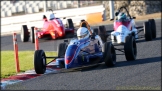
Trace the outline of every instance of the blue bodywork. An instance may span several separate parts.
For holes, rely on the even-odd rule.
[[[60,65],[64,65],[65,69],[73,68],[75,67],[79,67],[91,64],[96,62],[97,63],[103,62],[102,58],[103,54],[101,50],[101,46],[99,44],[98,40],[88,38],[86,39],[79,40],[77,39],[72,39],[68,45],[67,49],[66,50],[64,58],[60,58],[56,59],[56,64]]]

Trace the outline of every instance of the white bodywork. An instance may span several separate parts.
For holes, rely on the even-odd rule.
[[[122,43],[126,43],[125,42],[126,35],[127,37],[130,33],[135,32],[135,33],[136,36],[134,37],[138,38],[137,31],[137,29],[135,27],[135,23],[133,19],[132,19],[129,25],[128,24],[128,29],[126,26],[122,25],[119,26],[116,30],[116,31],[111,32],[111,39],[113,43],[120,43],[118,44]],[[114,23],[114,28],[115,26],[115,21]],[[132,30],[130,30],[131,28],[132,25]]]

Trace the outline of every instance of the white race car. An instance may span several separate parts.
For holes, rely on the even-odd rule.
[[[124,45],[124,48],[116,48],[114,49],[122,52],[125,53],[125,56],[127,60],[128,61],[137,59],[136,58],[137,53],[136,40],[139,39],[138,33],[142,31],[144,31],[145,40],[148,41],[153,40],[151,39],[156,38],[156,27],[154,19],[149,19],[148,21],[144,22],[144,24],[145,25],[141,26],[136,27],[134,19],[137,17],[131,17],[129,13],[126,8],[127,7],[122,7],[120,8],[119,8],[118,12],[115,13],[116,19],[115,19],[113,27],[114,27],[114,30],[108,30],[107,32],[104,26],[99,26],[98,30],[97,29],[93,29],[95,30],[93,31],[99,35],[101,35],[100,36],[104,43],[105,41],[106,43],[108,35],[110,37],[110,41],[112,42],[114,46],[119,45]],[[126,12],[126,14],[122,12],[123,8]],[[103,31],[101,32],[97,32],[99,31],[97,30]],[[106,33],[109,32],[111,33]]]
[[[149,41],[153,39],[154,38],[156,38],[156,28],[154,19],[149,19],[148,21],[144,22],[144,25],[142,26],[136,27],[134,19],[135,19],[135,17],[131,17],[129,13],[126,8],[127,7],[123,7],[119,8],[118,12],[115,13],[116,19],[114,22],[114,30],[115,31],[111,32],[111,39],[113,43],[118,43],[116,44],[124,43],[126,42],[126,38],[129,36],[131,36],[137,39],[138,39],[138,33],[142,31],[144,31],[145,39],[147,41]],[[125,10],[127,14],[126,14],[120,11],[123,9],[125,9]]]

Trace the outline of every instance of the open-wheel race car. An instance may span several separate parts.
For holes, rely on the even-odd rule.
[[[116,63],[116,53],[113,44],[110,42],[103,42],[103,41],[100,37],[100,36],[92,32],[90,27],[85,20],[80,24],[80,28],[77,31],[77,37],[79,38],[74,38],[70,40],[70,43],[68,40],[64,40],[64,42],[59,44],[58,49],[58,56],[56,57],[47,57],[44,51],[42,50],[36,50],[34,54],[34,68],[36,73],[39,74],[43,74],[46,70],[46,66],[51,62],[47,63],[46,64],[46,59],[49,58],[53,58],[53,60],[55,60],[56,65],[62,68],[68,69],[80,67],[86,66],[94,64],[99,64],[97,63],[105,62],[105,65],[111,67],[115,65]],[[79,32],[83,32],[87,34],[89,31],[89,35],[91,36],[86,37],[84,37],[88,35],[84,35],[82,36],[78,35]]]
[[[102,33],[98,32],[95,33],[99,33],[100,36],[102,36],[103,40],[107,41],[107,36],[111,40],[114,46],[120,45],[124,45],[124,48],[116,48],[114,49],[122,52],[125,53],[125,58],[126,56],[127,61],[134,60],[135,60],[137,55],[137,51],[136,40],[139,39],[138,34],[139,33],[142,31],[144,31],[144,36],[146,41],[149,41],[156,37],[156,29],[155,20],[153,19],[149,19],[148,21],[144,22],[144,24],[145,25],[141,26],[136,27],[134,19],[137,17],[131,17],[126,7],[122,7],[120,8],[119,8],[118,12],[115,13],[116,18],[113,26],[114,26],[114,30],[110,30],[106,31],[107,30],[103,27],[105,26],[99,28],[104,28]],[[122,8],[123,9],[126,11],[127,15],[127,17],[125,13],[121,12]],[[93,31],[99,31],[97,30],[93,29],[95,30]],[[114,20],[115,19],[112,19],[110,20]]]
[[[49,16],[49,14],[45,15],[43,15],[43,22],[44,20],[43,28],[37,28],[36,26],[32,26],[31,29],[28,29],[27,25],[22,25],[21,34],[21,40],[22,42],[26,42],[29,41],[29,36],[32,43],[33,43],[35,42],[34,37],[35,37],[34,33],[36,29],[37,31],[37,35],[39,39],[44,38],[56,39],[59,38],[64,38],[67,33],[71,33],[74,34],[74,30],[75,30],[72,19],[67,19],[66,22],[65,26],[60,18],[56,18],[53,12],[53,10],[50,14]],[[62,18],[65,20],[66,18],[67,17]],[[49,20],[47,18],[48,16]]]
[[[115,14],[116,18],[114,22],[114,29],[111,33],[111,39],[113,43],[118,43],[116,44],[125,43],[127,39],[127,37],[132,36],[133,38],[138,39],[139,37],[138,38],[138,33],[141,33],[139,32],[144,31],[144,36],[146,41],[149,41],[153,39],[154,38],[156,38],[156,27],[155,20],[153,19],[149,19],[149,20],[144,22],[143,25],[144,26],[136,26],[134,19],[137,17],[132,17],[129,13],[126,7],[121,7]],[[126,11],[125,13],[121,11],[124,9],[124,11]]]

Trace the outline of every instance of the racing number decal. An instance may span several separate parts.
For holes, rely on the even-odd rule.
[[[124,33],[117,33],[120,35],[124,35]]]

